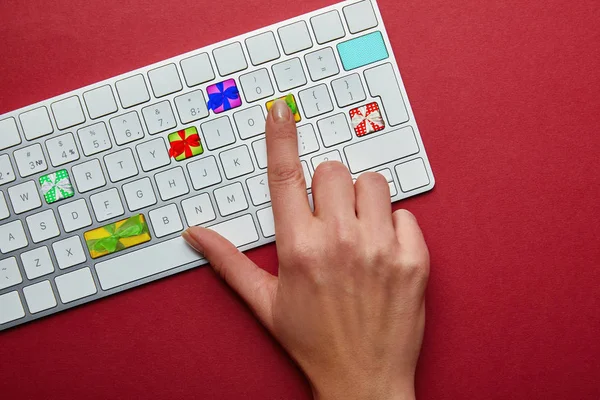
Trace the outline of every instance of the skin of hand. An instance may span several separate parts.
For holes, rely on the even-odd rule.
[[[190,245],[203,254],[215,270],[246,302],[261,322],[284,347],[305,373],[311,383],[315,399],[327,400],[332,399],[415,399],[414,376],[422,341],[425,322],[424,295],[429,273],[429,253],[420,229],[414,216],[404,209],[392,213],[389,188],[385,178],[377,173],[363,173],[354,184],[347,168],[339,162],[326,162],[319,165],[313,179],[314,213],[310,210],[301,163],[298,156],[297,131],[291,112],[284,101],[276,101],[267,118],[266,133],[268,161],[268,178],[275,224],[277,252],[279,261],[279,276],[275,277],[257,266],[225,239],[210,229],[192,227],[182,235]]]

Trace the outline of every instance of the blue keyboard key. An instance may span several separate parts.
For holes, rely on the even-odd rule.
[[[378,31],[337,44],[337,47],[344,69],[348,71],[367,65],[386,59],[389,56],[382,34]]]

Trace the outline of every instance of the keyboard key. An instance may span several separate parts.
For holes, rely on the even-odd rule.
[[[241,146],[220,153],[220,158],[225,174],[228,179],[233,179],[253,172],[254,168],[250,154],[248,150],[247,146]]]
[[[0,191],[0,220],[6,219],[10,216],[10,212],[3,192]]]
[[[78,160],[80,156],[72,133],[68,133],[63,135],[47,140],[46,145],[51,162],[54,167],[56,167]]]
[[[319,155],[316,156],[311,159],[311,162],[313,166],[313,168],[316,172],[318,165],[324,162],[329,161],[337,161],[342,162],[342,160],[340,154],[338,150],[335,150]]]
[[[202,53],[185,59],[180,62],[180,63],[187,86],[191,87],[213,80],[215,76],[208,53]]]
[[[118,152],[105,156],[104,160],[108,171],[109,177],[112,182],[117,182],[128,178],[137,175],[139,171],[138,170],[133,156],[132,149],[127,148]]]
[[[104,122],[100,122],[93,125],[80,129],[77,131],[83,152],[86,156],[90,156],[111,149],[112,145],[109,136],[106,126]]]
[[[183,88],[176,66],[171,63],[149,71],[148,74],[149,81],[155,97],[162,97],[182,90]]]
[[[345,7],[342,9],[350,32],[354,34],[377,26],[377,19],[370,1],[365,0]]]
[[[258,166],[262,169],[267,168],[267,158],[266,143],[266,139],[261,139],[252,143],[252,147],[257,161]]]
[[[123,185],[123,191],[128,207],[130,211],[136,211],[149,206],[156,204],[157,200],[150,179],[146,177],[142,179]]]
[[[214,150],[235,143],[235,137],[230,120],[228,116],[224,116],[201,124],[200,127],[204,135],[206,145],[209,150]]]
[[[249,38],[245,40],[246,47],[247,47],[251,62],[255,66],[277,59],[281,56],[278,49],[274,34],[269,31]]]
[[[339,73],[338,65],[332,48],[327,47],[305,55],[305,59],[311,79],[316,81],[333,76]]]
[[[303,91],[299,92],[299,96],[304,112],[308,118],[311,118],[332,111],[334,107],[327,86],[322,84]]]
[[[47,280],[24,288],[23,293],[29,309],[32,314],[47,310],[56,306],[57,304],[50,282]]]
[[[73,96],[51,104],[51,108],[58,128],[62,130],[72,127],[85,122],[85,118],[79,98],[77,96]]]
[[[24,317],[25,316],[25,312],[18,293],[17,291],[13,291],[2,295],[0,295],[0,324],[5,324]]]
[[[88,250],[92,259],[96,259],[100,257],[127,249],[138,245],[150,241],[151,237],[149,231],[144,215],[138,214],[126,219],[86,232],[84,236]]]
[[[98,293],[91,273],[90,268],[86,267],[79,270],[62,275],[55,278],[55,281],[62,303],[68,303]]]
[[[186,181],[183,170],[180,166],[172,169],[156,174],[155,178],[160,195],[163,201],[166,201],[185,194],[189,193],[189,188]]]
[[[0,150],[3,150],[21,143],[21,139],[18,130],[15,119],[11,117],[0,121]]]
[[[171,161],[169,155],[165,142],[163,138],[157,138],[140,144],[136,148],[142,169],[147,172],[170,164]]]
[[[4,225],[0,225],[0,253],[6,254],[12,251],[26,247],[29,244],[26,236],[22,222],[19,219]]]
[[[69,233],[91,225],[92,221],[87,205],[84,199],[80,199],[63,206],[58,207],[58,212],[64,227],[65,232]]]
[[[401,190],[405,193],[429,185],[430,181],[425,165],[422,158],[418,158],[413,160],[400,164],[395,167],[395,171],[400,183]]]
[[[172,204],[167,206],[154,210],[149,213],[149,218],[154,229],[155,236],[159,238],[178,232],[183,231],[183,225],[176,204]]]
[[[49,209],[27,217],[26,220],[33,242],[38,243],[59,236],[60,232],[53,209]]]
[[[252,102],[269,97],[274,95],[274,91],[271,79],[267,70],[263,68],[240,76],[240,82],[243,93],[247,102]]]
[[[134,110],[132,112],[110,119],[110,123],[114,136],[116,144],[121,145],[127,144],[143,138],[144,134],[138,114]]]
[[[403,98],[392,65],[388,63],[364,71],[366,82],[372,97],[381,96],[382,105],[390,125],[395,126],[407,122],[409,118]]]
[[[25,112],[19,115],[19,119],[26,139],[31,140],[53,133],[53,127],[46,107],[41,107]]]
[[[15,213],[19,214],[41,207],[42,203],[39,194],[37,184],[33,181],[28,181],[21,184],[8,188],[8,193]]]
[[[124,214],[124,209],[117,188],[112,189],[95,194],[89,198],[97,220],[101,222],[120,216]]]
[[[138,74],[133,76],[117,81],[115,85],[123,108],[127,108],[144,103],[150,100],[150,97],[143,75]]]
[[[301,117],[299,109],[294,95],[293,94],[289,94],[287,95],[279,98],[277,99],[284,100],[291,110],[294,117],[295,122],[299,122],[301,121]],[[275,99],[268,101],[266,104],[267,111],[270,111],[276,99]]]
[[[317,123],[322,140],[325,147],[330,147],[352,139],[352,135],[350,129],[346,116],[342,113],[330,117],[319,120]]]
[[[332,81],[333,92],[339,107],[345,107],[349,105],[361,102],[366,100],[366,95],[359,75],[355,73],[339,79]]]
[[[40,144],[35,144],[28,147],[20,149],[14,152],[15,159],[19,172],[22,177],[30,176],[47,170],[47,164]]]
[[[247,68],[247,64],[241,44],[238,41],[224,46],[214,49],[213,54],[219,74],[224,77],[236,72],[238,72]]]
[[[385,134],[379,135],[345,147],[344,151],[351,173],[357,173],[415,154],[419,152],[419,148],[411,127],[406,127]]]
[[[298,21],[298,22],[278,28],[278,32],[283,48],[284,52],[288,55],[296,53],[300,51],[308,49],[312,47],[312,43],[306,22],[304,21]]]
[[[383,60],[389,57],[382,34],[378,31],[337,44],[337,48],[344,70],[348,71]]]
[[[252,178],[249,178],[246,182],[251,199],[253,204],[257,206],[270,202],[271,200],[268,182],[267,175],[266,173]]]
[[[3,153],[0,157],[0,186],[14,181],[16,178],[9,156]]]
[[[175,132],[168,135],[169,143],[170,147],[168,155],[178,161],[180,161],[194,157],[203,153],[204,151],[201,141],[196,128],[194,126],[186,129]]]
[[[320,147],[315,134],[314,128],[312,124],[307,124],[297,128],[298,136],[298,140],[299,156],[303,156],[319,150]]]
[[[143,108],[142,112],[148,131],[151,135],[175,128],[177,124],[169,101],[165,101]]]
[[[182,208],[189,226],[194,226],[201,225],[216,219],[216,216],[209,196],[206,192],[197,196],[182,201]]]
[[[385,127],[385,123],[383,119],[377,102],[373,102],[350,110],[349,115],[351,119],[353,128],[357,136],[360,137],[383,130]]]
[[[274,64],[272,68],[278,88],[280,92],[286,92],[292,89],[305,85],[307,82],[305,74],[299,58],[295,58],[276,64]]]
[[[15,257],[11,257],[0,261],[0,290],[16,285],[22,282],[23,280]]]
[[[264,237],[266,238],[275,236],[275,229],[274,218],[273,214],[272,207],[268,207],[258,211],[257,214],[259,224]]]
[[[215,190],[214,193],[215,198],[220,214],[224,217],[238,212],[247,209],[248,205],[242,186],[240,182],[236,182],[232,184]]]
[[[45,275],[52,273],[55,269],[51,259],[48,247],[44,246],[27,252],[22,253],[20,257],[26,274],[28,279],[32,280]]]
[[[118,109],[112,89],[108,84],[91,90],[84,93],[83,96],[89,115],[93,119],[99,118],[113,113],[118,111]]]
[[[99,160],[94,159],[87,162],[77,165],[72,168],[73,176],[75,182],[78,190],[81,194],[106,185],[106,181]]]
[[[209,99],[207,103],[208,109],[213,111],[216,114],[238,107],[242,104],[239,90],[234,79],[229,79],[207,87],[207,92]]]
[[[74,196],[75,192],[68,173],[67,170],[63,169],[50,174],[44,175],[39,178],[42,194],[44,197],[47,204],[51,204],[58,201],[69,198]]]
[[[187,165],[192,184],[195,190],[200,190],[222,182],[222,178],[214,156],[209,156],[196,161],[192,162]]]
[[[390,170],[386,168],[382,170],[376,171],[385,177],[388,183],[391,197],[393,197],[397,195],[397,191],[392,174]]]
[[[209,116],[209,112],[207,107],[207,103],[203,93],[200,89],[177,97],[175,99],[175,103],[179,117],[182,123],[186,124]]]
[[[333,10],[311,18],[310,20],[316,39],[319,44],[322,44],[344,37],[345,33],[340,16],[337,10]]]
[[[250,108],[234,113],[234,120],[239,134],[242,139],[246,139],[265,133],[265,124],[266,118],[261,106],[255,106]]]

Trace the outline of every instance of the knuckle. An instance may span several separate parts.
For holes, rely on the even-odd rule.
[[[269,183],[273,185],[304,185],[304,175],[300,165],[295,163],[283,163],[270,168],[269,171]]]
[[[375,172],[366,172],[361,174],[357,180],[357,185],[360,181],[360,184],[365,184],[375,186],[387,187],[388,185],[386,178],[382,174]]]
[[[348,170],[341,162],[337,161],[327,161],[318,165],[315,171],[315,177],[317,176],[329,178],[332,178],[337,176],[349,174]]]
[[[401,259],[401,269],[404,275],[408,277],[411,280],[416,282],[420,284],[424,284],[428,281],[430,270],[430,264],[428,252],[427,254],[417,255],[404,255]]]

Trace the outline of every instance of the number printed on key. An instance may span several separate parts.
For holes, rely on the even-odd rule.
[[[151,135],[171,129],[176,127],[177,124],[169,101],[165,101],[143,108],[142,112],[148,131]]]
[[[15,174],[8,155],[4,154],[0,156],[0,185],[2,185],[14,181],[16,178]]]
[[[144,134],[141,125],[137,112],[133,111],[132,112],[110,119],[110,124],[115,138],[115,142],[119,145],[123,145],[143,138]]]
[[[46,141],[46,145],[51,162],[54,168],[79,159],[79,152],[76,146],[72,133],[67,133],[67,134],[50,139]]]
[[[108,150],[112,147],[108,132],[104,122],[99,122],[99,123],[80,129],[77,131],[84,155],[89,156]]]
[[[47,170],[47,164],[40,144],[35,144],[28,147],[15,151],[14,155],[19,172],[23,178]]]

